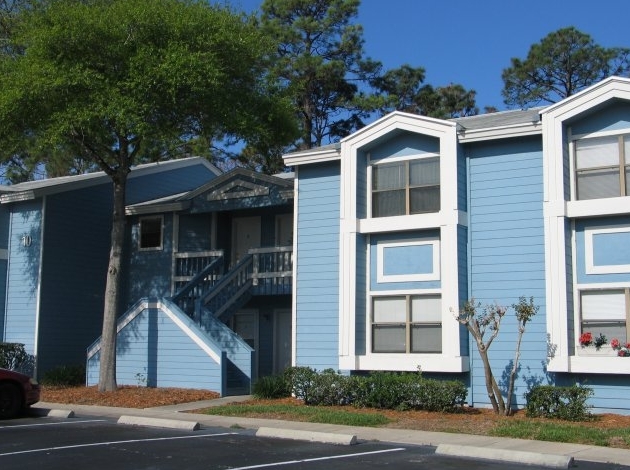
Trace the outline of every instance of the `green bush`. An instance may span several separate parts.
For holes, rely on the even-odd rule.
[[[592,416],[588,409],[592,408],[586,403],[589,397],[593,396],[593,390],[587,387],[575,385],[567,387],[559,387],[547,385],[543,385],[534,387],[525,394],[526,402],[526,415],[529,417],[538,417],[553,418],[571,421],[582,421],[590,419]]]
[[[315,370],[309,367],[290,367],[285,370],[283,376],[284,374],[285,379],[290,386],[291,393],[297,398],[302,400],[306,403],[309,403],[310,399],[310,392],[312,388],[314,379],[317,374]]]
[[[34,365],[34,357],[26,352],[24,344],[18,343],[12,343],[0,342],[0,367],[11,370],[19,371],[32,376]]]
[[[60,366],[46,372],[40,380],[41,385],[56,386],[68,387],[85,385],[86,370],[84,365],[74,365],[72,366]]]
[[[252,390],[254,397],[264,399],[272,399],[289,397],[291,394],[290,386],[287,382],[284,375],[277,376],[267,376],[261,377],[255,382]]]
[[[364,376],[344,376],[330,369],[318,373],[311,368],[293,368],[285,373],[295,396],[309,405],[353,405],[359,407],[406,410],[407,409],[421,409],[433,411],[454,411],[464,404],[467,394],[467,389],[463,383],[456,381],[444,381],[424,378],[420,373],[377,372]]]

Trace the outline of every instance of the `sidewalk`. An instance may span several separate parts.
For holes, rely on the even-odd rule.
[[[78,405],[69,405],[40,402],[31,407],[44,413],[48,410],[72,410],[76,416],[100,416],[118,419],[122,416],[128,416],[183,421],[202,425],[228,428],[236,426],[248,429],[271,428],[271,429],[354,435],[360,440],[374,440],[391,443],[452,448],[461,448],[466,452],[472,449],[473,455],[482,458],[499,458],[508,454],[528,454],[542,458],[549,457],[549,462],[553,461],[552,457],[562,456],[578,460],[630,466],[630,450],[577,444],[572,444],[472,435],[385,428],[373,428],[251,418],[206,415],[185,412],[237,401],[248,400],[250,396],[242,396],[153,408],[139,409]]]

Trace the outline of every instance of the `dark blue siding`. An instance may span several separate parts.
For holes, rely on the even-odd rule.
[[[40,372],[62,365],[81,364],[85,361],[85,352],[90,343],[99,335],[102,329],[103,303],[110,244],[111,218],[111,187],[104,185],[59,194],[46,198],[40,318],[39,353],[39,368]]]

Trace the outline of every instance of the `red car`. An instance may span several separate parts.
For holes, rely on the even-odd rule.
[[[16,417],[21,413],[29,406],[39,401],[40,397],[40,387],[35,380],[24,374],[9,370],[0,368],[0,419],[6,419]]]

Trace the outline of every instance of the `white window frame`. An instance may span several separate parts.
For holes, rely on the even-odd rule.
[[[440,246],[439,239],[431,240],[402,241],[398,242],[377,242],[377,283],[388,283],[420,281],[431,281],[440,279]],[[398,248],[416,246],[425,246],[432,245],[432,269],[430,273],[405,274],[395,275],[386,275],[384,271],[385,265],[385,250],[388,248]]]
[[[613,227],[609,228],[585,229],[584,234],[585,264],[585,270],[586,274],[611,274],[630,273],[630,264],[608,265],[598,266],[594,265],[594,250],[593,237],[598,234],[617,233],[630,233],[630,227]]]
[[[400,361],[407,362],[416,358],[421,359],[433,358],[439,360],[443,357],[444,351],[445,331],[449,325],[444,324],[445,318],[450,318],[444,315],[444,301],[440,289],[428,289],[424,290],[389,291],[383,292],[374,291],[369,294],[368,299],[366,329],[366,361],[377,363],[384,361],[395,361],[397,364],[396,368],[400,367]],[[405,337],[405,352],[374,352],[373,333],[372,327],[376,324],[387,324],[387,322],[374,322],[374,304],[373,302],[375,298],[390,298],[392,297],[405,297],[407,306],[405,326],[406,330]],[[440,297],[442,315],[440,321],[440,331],[442,335],[442,350],[439,352],[411,352],[411,337],[412,333],[410,330],[414,324],[434,324],[437,322],[411,322],[411,301],[412,297],[434,297],[436,296]],[[398,324],[401,322],[392,322],[392,324]]]
[[[163,214],[158,216],[146,216],[138,218],[138,251],[159,251],[163,250],[164,240],[164,218]],[[143,221],[152,220],[159,220],[160,226],[160,241],[159,246],[148,246],[146,247],[142,245],[142,225]]]
[[[367,184],[368,199],[367,204],[367,209],[368,219],[384,219],[390,217],[404,217],[421,215],[426,214],[438,214],[442,209],[442,179],[441,175],[442,171],[442,159],[440,153],[430,152],[427,153],[385,158],[376,160],[372,160],[368,157],[367,169],[368,173]],[[373,183],[373,169],[375,166],[386,165],[394,163],[408,162],[425,159],[433,159],[437,158],[440,166],[440,176],[438,185],[440,194],[439,201],[439,210],[422,212],[412,214],[410,211],[410,201],[409,192],[411,188],[409,184],[409,171],[407,174],[407,180],[405,188],[406,195],[405,206],[405,213],[399,215],[383,216],[375,217],[372,212],[373,204],[373,195],[374,191],[372,187]]]

